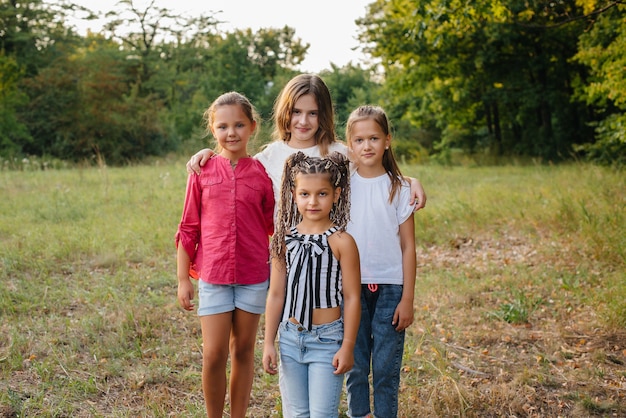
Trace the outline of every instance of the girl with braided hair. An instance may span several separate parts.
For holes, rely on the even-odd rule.
[[[265,315],[265,340],[263,354],[263,367],[267,373],[274,374],[280,369],[279,380],[284,417],[315,417],[322,418],[337,417],[344,374],[352,368],[354,346],[360,319],[360,261],[355,241],[345,230],[349,221],[350,203],[349,162],[341,153],[332,153],[323,158],[307,156],[300,151],[287,159],[280,189],[281,195],[275,231],[271,244],[272,268]],[[280,364],[279,368],[275,341],[279,333]]]

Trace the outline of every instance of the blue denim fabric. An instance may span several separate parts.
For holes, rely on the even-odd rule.
[[[339,319],[328,324],[313,326],[311,332],[299,325],[286,321],[282,322],[279,327],[279,350],[280,354],[279,379],[283,409],[283,417],[288,418],[304,417],[317,418],[327,418],[338,417],[338,411],[344,376],[332,374],[335,370],[332,364],[333,357],[339,349],[342,343],[344,331],[343,320]]]
[[[366,285],[362,285],[361,292],[361,320],[354,352],[355,360],[354,368],[347,375],[346,385],[348,394],[348,416],[356,418],[366,417],[371,412],[370,405],[370,389],[368,377],[371,363],[374,404],[374,414],[376,418],[396,418],[398,411],[398,395],[401,367],[404,345],[405,331],[398,332],[392,324],[393,315],[402,295],[402,285],[379,285],[376,292],[370,291]]]
[[[260,314],[264,313],[267,292],[269,284],[269,279],[259,284],[241,285],[220,285],[210,284],[202,280],[198,280],[198,316],[213,315],[221,313],[234,311],[236,308],[253,314]]]

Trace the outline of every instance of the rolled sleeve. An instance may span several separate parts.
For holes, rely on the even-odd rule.
[[[197,175],[191,174],[188,179],[184,204],[181,220],[178,226],[178,229],[175,235],[175,244],[177,248],[181,243],[189,256],[193,265],[196,257],[200,234],[200,224],[201,194]]]

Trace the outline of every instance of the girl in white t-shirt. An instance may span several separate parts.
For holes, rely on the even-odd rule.
[[[391,147],[390,123],[383,109],[376,106],[361,106],[351,113],[346,126],[346,139],[357,168],[351,177],[351,207],[348,231],[354,238],[360,253],[361,275],[361,320],[354,352],[355,362],[354,368],[347,375],[349,417],[371,417],[369,377],[371,367],[374,391],[374,415],[382,417],[396,417],[398,409],[398,393],[404,344],[405,329],[413,322],[414,315],[413,308],[416,268],[415,237],[413,210],[409,184],[402,175],[394,157]]]

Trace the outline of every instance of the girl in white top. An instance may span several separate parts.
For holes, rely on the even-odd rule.
[[[409,204],[411,197],[409,185],[401,174],[391,148],[390,124],[383,108],[372,106],[362,106],[351,113],[346,126],[346,136],[352,157],[357,167],[351,178],[351,219],[348,225],[348,231],[355,239],[360,254],[361,276],[361,320],[355,348],[355,366],[347,375],[349,417],[365,417],[371,415],[369,377],[371,363],[374,392],[374,415],[378,417],[397,417],[399,381],[404,342],[405,329],[413,322],[413,306],[416,270],[415,238],[413,209]]]

